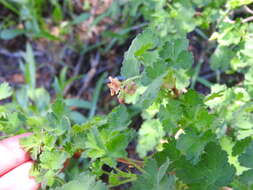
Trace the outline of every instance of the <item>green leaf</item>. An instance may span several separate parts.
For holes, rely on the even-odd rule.
[[[214,121],[214,115],[210,114],[207,109],[205,105],[203,103],[203,96],[200,94],[192,90],[189,90],[188,92],[180,97],[182,100],[183,104],[184,116],[183,120],[184,124],[184,126],[189,126],[193,127],[199,131],[204,131],[209,130],[212,125],[213,127]]]
[[[249,137],[253,134],[253,123],[252,125],[253,119],[253,113],[252,115],[253,104],[251,103],[245,103],[244,105],[240,107],[233,113],[233,117],[232,122],[233,122],[233,126],[237,132],[237,139],[239,140]]]
[[[213,1],[211,0],[193,0],[192,2],[194,3],[199,7],[206,5],[207,5],[211,2]]]
[[[175,178],[172,176],[168,176],[167,171],[168,168],[170,163],[169,160],[168,160],[159,167],[156,161],[152,159],[145,164],[145,168],[144,169],[146,172],[142,174],[142,175],[138,177],[138,180],[133,183],[133,188],[132,186],[131,190],[142,190],[146,189],[151,190],[173,190],[175,187]]]
[[[165,134],[163,130],[163,128],[159,120],[155,119],[151,120],[148,120],[143,123],[138,133],[139,136],[138,141],[137,147],[137,151],[140,156],[140,157],[144,157],[150,151],[151,151],[158,145]]]
[[[123,64],[121,70],[121,75],[127,78],[133,77],[138,75],[140,74],[140,70],[141,62],[140,60],[142,55],[150,49],[154,48],[156,44],[155,39],[156,41],[154,34],[149,30],[147,30],[137,36],[132,42],[132,43],[129,49],[125,54]]]
[[[161,57],[167,61],[170,65],[171,66],[176,69],[190,69],[193,63],[193,59],[192,52],[191,54],[188,50],[188,40],[184,38],[182,39],[170,40],[169,42],[164,45],[163,49],[161,49]]]
[[[236,171],[236,175],[238,175],[242,174],[243,170],[244,171],[248,169],[240,165],[239,161],[238,160],[238,156],[234,156],[233,153],[233,148],[235,147],[235,143],[231,137],[227,136],[223,136],[220,140],[220,143],[222,150],[226,151],[226,152],[228,156],[228,162],[235,167]]]
[[[84,115],[77,111],[70,111],[68,115],[71,120],[78,124],[80,124],[84,123],[87,119]]]
[[[139,101],[140,104],[144,109],[149,107],[154,101],[154,100],[157,96],[162,84],[163,84],[164,78],[164,76],[167,74],[165,73],[162,74],[158,77],[157,78],[152,80],[152,81],[147,87],[140,99]]]
[[[40,158],[40,166],[45,169],[56,170],[62,169],[64,164],[66,160],[69,156],[66,152],[55,150],[51,151],[45,151],[41,153]]]
[[[240,87],[228,88],[223,85],[219,85],[215,84],[217,85],[213,85],[211,90],[213,95],[213,93],[219,93],[219,96],[216,96],[216,97],[205,102],[219,117],[219,120],[222,121],[224,126],[229,125],[230,125],[235,129],[237,134],[236,137],[239,140],[247,137],[251,135],[253,131],[251,125],[252,115],[248,109],[248,108],[252,107],[250,103],[245,104],[245,103],[250,101],[250,97],[248,93],[245,89]]]
[[[215,141],[215,137],[210,130],[204,133],[200,134],[196,134],[195,132],[187,130],[185,134],[180,135],[179,140],[178,138],[176,147],[185,155],[186,159],[187,160],[188,160],[194,165],[198,163],[201,155],[204,151],[205,146],[211,141]]]
[[[4,40],[10,40],[16,37],[25,33],[25,32],[24,30],[16,29],[8,29],[0,31],[0,38]]]
[[[8,124],[7,122],[4,126],[4,131],[6,134],[10,134],[12,135],[16,133],[20,130],[22,130],[22,128],[25,123],[22,119],[24,119],[21,117],[23,117],[20,113],[16,112],[12,113],[11,112],[8,116]]]
[[[252,98],[253,96],[253,68],[252,66],[244,76],[245,77],[244,84],[244,85],[248,91]]]
[[[119,131],[122,130],[126,129],[129,124],[130,124],[131,120],[130,121],[130,116],[126,107],[127,106],[121,105],[112,110],[110,114],[108,115],[108,119],[109,127],[113,130]]]
[[[176,147],[176,142],[175,138],[172,138],[167,140],[170,142],[166,143],[163,143],[161,149],[162,147],[162,151],[155,153],[154,157],[160,166],[161,165],[168,159],[172,162],[172,163],[181,158],[181,156],[182,156],[180,152]]]
[[[86,155],[94,160],[98,158],[103,158],[108,160],[108,165],[115,166],[116,164],[116,159],[121,157],[125,157],[127,154],[125,150],[131,138],[131,133],[127,131],[120,133],[117,131],[111,131],[111,129],[104,129],[100,131],[95,128],[93,128],[91,133],[89,133],[88,132],[86,144],[85,142]]]
[[[249,169],[251,170],[248,170],[242,173],[239,177],[240,182],[245,185],[249,185],[247,186],[252,185],[253,185],[253,169]]]
[[[242,23],[238,21],[235,23],[221,22],[219,29],[220,33],[217,35],[219,46],[224,47],[224,46],[228,47],[232,45],[239,45],[240,42],[242,37],[244,37],[245,33],[244,34],[245,30],[241,24]],[[230,48],[232,49],[231,46]]]
[[[38,133],[35,133],[25,138],[22,138],[20,142],[22,146],[27,152],[28,150],[33,160],[37,160],[41,153],[42,146],[46,147],[47,150],[50,151],[54,149],[56,141],[57,138],[55,136],[51,135],[46,135]]]
[[[75,24],[79,24],[87,20],[88,18],[89,20],[90,14],[88,13],[83,13],[81,14],[77,16],[76,16],[72,22],[72,24],[77,25]]]
[[[196,106],[203,105],[203,96],[197,92],[191,89],[189,91],[181,96],[181,98],[186,106],[191,107]]]
[[[110,134],[112,135],[112,138],[108,141],[106,143],[107,152],[107,156],[108,156],[115,159],[118,158],[122,157],[126,157],[127,155],[127,154],[125,150],[126,149],[131,137],[131,134],[126,132],[119,134],[114,133]]]
[[[164,75],[168,69],[167,68],[167,64],[165,62],[161,61],[157,61],[154,65],[150,66],[146,66],[144,72],[142,74],[141,83],[146,86],[149,84],[151,84],[154,80],[155,79],[161,76],[162,75]]]
[[[44,124],[44,128],[47,132],[52,133],[57,136],[63,135],[65,133],[69,130],[70,130],[71,126],[69,118],[65,116],[63,116],[59,118],[52,112],[48,113],[47,112],[46,118],[48,122]]]
[[[245,5],[249,4],[253,2],[253,0],[229,0],[226,5],[228,8],[233,9],[234,9],[243,5]]]
[[[173,3],[171,7],[170,5],[170,13],[165,15],[168,15],[169,18],[165,18],[163,23],[168,29],[167,33],[171,35],[171,39],[172,38],[180,39],[181,37],[186,35],[186,33],[191,32],[196,26],[196,20],[193,18],[194,16],[195,11],[190,1],[179,1],[181,0],[178,1]],[[156,12],[155,16],[156,15],[159,16],[160,12]],[[167,25],[168,21],[170,24],[171,25]]]
[[[253,56],[251,53],[253,50],[252,44],[253,42],[253,38],[251,37],[247,37],[246,36],[245,41],[241,46],[239,46],[240,48],[237,53],[236,55],[231,62],[231,67],[232,67],[234,71],[245,72],[246,67],[247,68],[250,68],[247,72],[246,74],[247,75],[248,72],[250,72],[251,66],[252,66]],[[252,76],[251,74],[250,76]],[[246,77],[245,75],[245,79]]]
[[[52,16],[54,21],[57,22],[59,22],[63,20],[63,12],[61,7],[57,1],[54,1],[54,8],[52,12]]]
[[[237,141],[233,148],[233,150],[232,155],[234,156],[239,155],[244,152],[247,147],[248,147],[251,142],[251,137],[249,137],[242,140],[238,141]]]
[[[211,68],[214,70],[218,70],[225,71],[230,68],[230,63],[232,59],[235,54],[229,47],[225,46],[218,46],[215,51],[212,55],[210,60]]]
[[[29,99],[28,95],[28,91],[26,87],[23,87],[16,91],[16,97],[15,95],[17,103],[18,104],[24,109],[26,109],[28,107]]]
[[[175,70],[174,77],[175,75],[176,82],[175,87],[179,90],[181,90],[187,88],[190,84],[189,75],[187,74],[187,70],[179,69],[177,70]]]
[[[244,46],[242,50],[241,49],[242,54],[250,58],[251,58],[251,60],[253,59],[253,55],[251,53],[253,49],[252,45],[253,41],[253,38],[252,37],[248,37],[244,40],[246,40]],[[250,63],[249,64],[250,66]]]
[[[67,106],[72,107],[82,108],[86,109],[90,109],[92,106],[91,102],[76,98],[67,98],[69,99],[65,99],[64,101]]]
[[[205,149],[205,154],[202,155],[200,161],[197,165],[193,165],[184,159],[183,158],[175,163],[176,169],[176,175],[187,184],[190,190],[218,190],[222,187],[230,184],[235,174],[235,168],[228,163],[227,155],[226,152],[222,151],[221,147],[213,143],[209,143]]]
[[[107,151],[105,147],[104,142],[102,142],[96,139],[96,138],[95,134],[89,133],[87,136],[87,140],[85,144],[86,152],[87,156],[91,158],[96,159],[102,157],[106,155],[106,151]],[[101,140],[103,137],[103,134],[101,134]]]
[[[251,142],[247,148],[246,151],[241,154],[238,159],[241,165],[246,167],[251,169],[245,171],[239,176],[239,180],[244,184],[251,185],[253,184],[253,142]]]
[[[183,114],[183,111],[182,102],[178,100],[171,98],[169,98],[168,103],[165,105],[163,107],[162,105],[158,114],[159,118],[163,125],[166,132],[172,133],[173,129],[174,129],[177,127],[178,123],[182,118]]]
[[[28,97],[33,101],[36,106],[36,108],[39,110],[37,111],[43,112],[47,111],[50,103],[50,96],[48,92],[43,88],[37,88],[35,89],[25,88],[28,89]]]
[[[30,86],[31,90],[34,89],[35,89],[36,83],[36,64],[32,48],[30,44],[27,44],[26,47],[26,53],[23,54],[23,57],[25,61],[25,65],[21,64],[21,68],[24,74],[26,83]]]
[[[246,167],[251,168],[253,169],[253,142],[251,142],[244,153],[240,155],[238,159],[241,165]]]
[[[5,83],[1,83],[0,86],[0,100],[6,99],[7,98],[11,96],[13,92],[11,88],[8,83],[4,82]]]
[[[60,118],[64,115],[69,111],[67,108],[65,103],[63,99],[59,98],[52,104],[52,110],[57,117]]]
[[[100,181],[96,181],[96,177],[86,172],[87,173],[82,173],[75,179],[65,184],[61,187],[56,188],[55,190],[92,190],[108,190],[108,189],[105,185],[105,184]]]

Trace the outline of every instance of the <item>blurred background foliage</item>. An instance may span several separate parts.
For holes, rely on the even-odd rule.
[[[15,134],[16,130],[23,126],[24,114],[28,118],[27,123],[32,126],[41,126],[45,121],[40,118],[51,117],[47,114],[50,109],[60,116],[62,112],[67,113],[71,122],[76,124],[73,128],[78,132],[78,124],[83,123],[97,114],[107,114],[118,104],[118,100],[110,95],[106,85],[109,81],[108,76],[117,77],[120,81],[125,79],[120,73],[124,52],[128,49],[135,36],[146,28],[156,32],[160,39],[169,44],[169,48],[163,51],[163,47],[156,48],[161,43],[152,39],[152,35],[147,34],[143,35],[144,40],[136,38],[137,43],[152,41],[151,47],[158,49],[160,54],[170,63],[174,70],[178,70],[177,77],[181,79],[182,91],[186,87],[192,88],[205,95],[205,104],[211,108],[219,121],[217,133],[222,137],[229,127],[235,132],[237,140],[248,139],[253,133],[252,124],[252,106],[251,102],[253,95],[253,0],[88,0],[0,0],[0,98],[3,103],[12,101],[14,103],[0,106],[0,114],[4,119],[0,121],[0,131],[2,126],[8,126],[5,130],[5,134]],[[146,63],[154,61],[156,54],[146,52],[150,47],[149,43],[139,55],[145,54],[148,60],[140,60]],[[141,119],[147,119],[154,116],[146,108],[141,118],[134,119],[133,125],[139,127]],[[121,115],[113,116],[113,111],[111,117],[129,117],[124,107],[115,108]],[[103,118],[95,117],[94,121],[86,123],[87,127],[91,126],[95,122],[98,126],[103,124]],[[63,119],[59,131],[66,131],[71,125]],[[92,165],[98,173],[102,171],[102,165]],[[113,178],[111,186],[117,186],[121,181]],[[58,124],[55,118],[49,118],[53,121],[46,126]],[[106,139],[107,131],[102,131],[103,137],[110,144],[110,139]],[[23,116],[13,111],[14,109],[22,110]],[[15,90],[13,91],[3,82],[8,82]],[[160,74],[159,69],[154,73],[154,78]],[[186,189],[180,183],[178,189]],[[189,56],[188,50],[192,51],[193,57]],[[13,94],[13,99],[4,99]],[[132,73],[123,72],[126,77]],[[122,147],[126,148],[127,144],[123,142]],[[142,80],[148,84],[147,77]],[[136,115],[132,109],[130,115]],[[54,105],[49,104],[55,99]],[[125,60],[129,61],[126,53]],[[233,184],[239,188],[240,184]],[[134,151],[128,153],[134,155]]]
[[[6,81],[17,88],[17,100],[23,105],[27,104],[26,99],[31,99],[36,102],[36,98],[48,102],[56,97],[66,98],[66,102],[72,109],[71,116],[76,122],[80,123],[91,117],[96,113],[108,113],[117,104],[117,100],[109,95],[108,90],[105,85],[108,76],[117,76],[120,80],[124,79],[119,73],[124,54],[133,39],[139,32],[148,27],[159,34],[161,38],[175,40],[187,37],[189,41],[188,49],[193,53],[194,61],[193,67],[187,71],[191,79],[190,87],[204,94],[210,93],[213,84],[222,84],[230,87],[237,85],[245,87],[248,93],[253,96],[252,44],[253,40],[252,32],[253,28],[252,22],[253,18],[252,0],[191,0],[187,1],[183,0],[0,0],[0,82]],[[181,57],[179,63],[188,57]],[[44,105],[40,105],[41,110]]]

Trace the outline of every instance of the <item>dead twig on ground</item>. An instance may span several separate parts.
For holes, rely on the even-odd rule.
[[[251,14],[253,14],[253,10],[249,8],[249,7],[245,5],[244,8],[245,11]]]
[[[78,77],[76,76],[78,75],[82,64],[84,60],[84,54],[81,54],[78,60],[77,64],[74,69],[74,72],[72,78]],[[74,82],[73,82],[69,84],[65,87],[64,92],[64,96],[66,95],[69,90],[72,86]]]
[[[251,16],[242,20],[243,23],[249,22],[253,20],[253,16]]]
[[[11,52],[5,49],[0,49],[0,55],[2,55],[8,57],[17,59],[19,58],[23,58],[23,51],[13,52]],[[43,52],[37,51],[33,51],[34,56],[39,57],[43,56],[46,54]]]
[[[90,84],[90,83],[94,77],[96,73],[98,64],[99,64],[100,58],[100,54],[98,51],[95,57],[96,58],[91,58],[90,65],[91,63],[91,67],[90,69],[83,79],[83,84],[77,95],[77,97],[79,97],[80,98],[83,93],[88,87]]]

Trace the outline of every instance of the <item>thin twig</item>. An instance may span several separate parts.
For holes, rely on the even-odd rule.
[[[253,20],[253,16],[250,16],[250,17],[243,19],[242,23],[243,22],[244,23],[249,22]]]
[[[227,16],[224,20],[224,22],[228,23],[233,24],[236,22],[228,17]]]
[[[194,31],[201,37],[205,40],[208,41],[209,39],[209,38],[201,29],[197,28],[196,27]]]
[[[244,8],[248,13],[253,14],[253,10],[249,8],[249,7],[245,5]]]
[[[23,53],[22,51],[14,52],[9,52],[8,50],[4,49],[0,49],[0,55],[1,55],[12,58],[23,58]],[[39,56],[44,56],[45,54],[45,53],[37,51],[35,51],[33,52],[34,56],[41,57]]]
[[[97,69],[96,69],[99,63],[100,59],[100,54],[98,51],[96,55],[94,59],[93,57],[91,60],[91,68],[85,76],[83,83],[83,85],[79,91],[77,95],[77,97],[79,97],[80,98],[83,92],[86,90],[94,76],[95,76],[96,72]]]
[[[128,29],[131,31],[137,30],[144,27],[145,26],[146,26],[150,23],[146,22],[138,25],[136,25]]]
[[[214,72],[210,72],[212,73],[208,73],[206,74],[200,75],[200,77],[205,79],[208,80],[213,79],[216,75],[216,73]]]
[[[223,20],[227,18],[226,17],[230,14],[230,10],[226,10],[224,14],[219,18],[221,19],[218,19],[217,24],[218,25],[223,21],[225,21]]]
[[[132,182],[137,180],[137,177],[133,177],[128,179],[123,180],[119,183],[116,185],[109,185],[109,188],[117,187],[118,186],[128,183]]]
[[[242,23],[246,23],[252,21],[253,20],[253,16],[249,16],[251,17],[248,17],[242,20]],[[236,23],[237,22],[227,17],[224,19],[224,23],[225,22],[232,24]]]
[[[120,158],[118,159],[117,160],[117,161],[125,164],[130,165],[134,167],[140,171],[140,172],[145,173],[147,172],[142,168],[143,166],[143,162],[141,161],[134,160],[126,158]]]
[[[72,78],[76,77],[79,73],[81,65],[82,65],[84,58],[84,54],[81,54],[78,60],[78,62],[74,69],[74,72]],[[68,91],[71,87],[73,84],[73,82],[69,84],[65,87],[64,92],[64,97],[66,95]]]

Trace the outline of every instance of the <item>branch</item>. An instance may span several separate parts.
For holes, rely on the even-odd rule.
[[[5,49],[0,49],[0,55],[1,55],[12,58],[22,58],[23,56],[23,51],[13,52],[11,52]],[[34,56],[45,56],[45,53],[38,51],[34,51],[33,54],[34,52]]]
[[[73,76],[70,77],[72,78],[77,77],[77,75],[78,75],[82,64],[84,59],[84,54],[80,54],[80,57],[79,57],[77,65],[75,67]],[[64,97],[66,95],[68,91],[72,86],[74,81],[72,82],[65,87],[64,92]]]
[[[249,7],[245,5],[244,7],[245,11],[251,14],[253,14],[253,10],[249,8]]]
[[[231,23],[229,24],[234,24],[236,22],[228,17],[227,16],[224,20],[224,22]]]
[[[96,58],[91,58],[91,64],[90,62],[91,68],[85,76],[83,83],[83,84],[77,95],[77,97],[79,97],[80,98],[82,94],[88,87],[91,81],[94,77],[96,73],[98,64],[99,64],[100,60],[100,54],[98,51],[95,57]]]
[[[252,21],[253,20],[253,16],[249,16],[251,17],[248,17],[242,20],[242,23],[246,23]],[[231,18],[226,17],[224,20],[224,22],[226,22],[232,24],[236,23],[236,21],[229,19]]]
[[[244,23],[249,22],[253,20],[253,16],[250,16],[250,17],[243,19],[242,23],[243,22]]]

